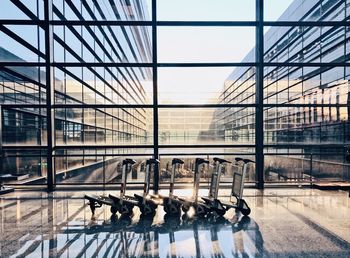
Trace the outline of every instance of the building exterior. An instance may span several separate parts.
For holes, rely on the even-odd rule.
[[[152,116],[151,110],[143,108],[83,108],[85,104],[106,105],[148,104],[150,99],[144,88],[144,83],[152,79],[151,68],[135,67],[100,66],[101,63],[148,63],[152,61],[151,44],[151,36],[148,28],[143,26],[83,25],[52,25],[52,63],[58,63],[50,68],[54,93],[53,104],[63,106],[54,110],[54,146],[85,145],[106,145],[145,144],[149,143],[148,125]],[[35,67],[17,65],[2,67],[0,74],[0,105],[2,105],[2,139],[1,146],[4,150],[3,156],[2,173],[27,173],[34,179],[46,175],[46,154],[39,146],[47,146],[47,108],[21,107],[19,105],[47,105],[46,68],[42,65]],[[148,8],[145,1],[109,1],[53,1],[51,17],[52,21],[85,21],[104,20],[143,21],[149,19]],[[37,62],[42,64],[46,61],[45,44],[45,32],[38,20],[39,25],[0,25],[1,38],[0,42],[0,62],[12,62],[16,63]],[[106,150],[76,151],[62,148],[55,151],[54,165],[56,173],[100,161],[101,157],[90,155],[107,152]],[[44,18],[44,1],[33,1],[25,5],[15,1],[5,1],[3,8],[8,10],[10,18],[18,18],[33,20]],[[112,149],[109,153],[125,153],[133,149]],[[83,64],[69,67],[61,64],[70,62]],[[33,149],[25,149],[21,146],[34,146]],[[74,109],[64,106],[75,105]],[[98,65],[84,65],[85,62]],[[76,156],[66,155],[70,153]]]
[[[327,63],[342,63],[349,62],[349,32],[347,26],[271,26],[264,35],[264,121],[265,169],[287,174],[297,170],[297,178],[302,178],[304,173],[320,178],[340,178],[344,179],[349,177],[347,163],[344,159],[345,146],[349,145],[349,115],[348,111],[350,70],[348,66],[334,65],[327,66]],[[341,21],[349,19],[349,2],[334,0],[315,1],[295,0],[277,21]],[[255,108],[238,108],[226,109],[218,114],[218,124],[225,132],[225,140],[241,144],[254,140],[255,132]],[[226,81],[224,88],[219,100],[220,104],[255,104],[255,67],[241,67],[235,69]],[[253,48],[243,61],[251,60],[255,53]],[[285,66],[284,63],[293,63],[297,65]],[[286,175],[291,179],[295,175]]]

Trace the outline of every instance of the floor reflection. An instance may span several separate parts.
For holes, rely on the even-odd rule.
[[[204,219],[196,219],[185,216],[179,217],[164,216],[162,221],[156,221],[155,219],[141,218],[137,221],[129,217],[112,217],[107,220],[91,220],[88,225],[84,226],[79,225],[67,227],[62,233],[68,235],[83,234],[92,240],[84,242],[85,252],[89,249],[95,249],[94,255],[103,254],[103,256],[120,257],[228,257],[232,256],[232,254],[240,256],[250,255],[256,253],[253,247],[261,246],[257,250],[263,248],[263,240],[259,228],[252,218],[246,217],[236,217],[229,220],[226,218],[217,218],[213,217]]]
[[[111,217],[108,207],[98,210],[94,219],[91,219],[91,211],[79,194],[57,194],[50,196],[44,193],[28,194],[18,193],[9,198],[2,198],[0,204],[1,225],[0,230],[0,257],[259,257],[263,256],[286,257],[300,257],[331,256],[350,257],[349,231],[350,227],[350,202],[346,193],[329,193],[295,190],[299,193],[273,195],[267,191],[265,196],[252,195],[246,198],[252,208],[251,217],[244,217],[231,210],[223,217],[209,217],[202,220],[186,216],[178,217],[167,217],[160,207],[153,219],[141,218],[137,207],[132,217]]]

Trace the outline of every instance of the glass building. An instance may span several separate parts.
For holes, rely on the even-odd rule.
[[[265,160],[264,175],[266,181],[297,181],[321,180],[349,180],[348,163],[345,158],[349,139],[349,66],[340,64],[349,62],[349,34],[347,26],[332,26],[332,22],[349,20],[349,3],[345,1],[294,1],[284,12],[276,22],[296,21],[311,22],[316,25],[329,21],[329,26],[304,26],[301,22],[299,26],[274,26],[267,28],[264,37],[264,49],[263,60],[266,65],[263,70],[263,131]],[[255,138],[255,118],[256,112],[252,109],[243,107],[238,109],[226,109],[218,113],[218,123],[224,132],[226,142],[233,140],[244,145]],[[254,66],[235,69],[226,81],[224,89],[220,96],[219,103],[242,104],[247,105],[254,102],[256,97],[256,70]],[[242,61],[245,62],[252,59],[257,49],[252,49]]]
[[[56,186],[71,185],[89,185],[98,186],[112,184],[118,180],[121,159],[126,156],[136,158],[140,165],[147,157],[161,158],[160,175],[154,174],[154,182],[163,182],[162,173],[167,170],[171,158],[175,156],[186,158],[186,167],[190,171],[195,157],[225,157],[229,159],[239,156],[253,158],[257,163],[251,167],[246,180],[262,189],[266,183],[309,183],[315,180],[345,180],[349,178],[346,156],[348,141],[348,68],[349,0],[300,0],[279,2],[281,12],[272,12],[274,0],[223,1],[221,5],[195,0],[184,9],[186,1],[152,0],[109,0],[97,1],[39,0],[21,1],[3,0],[0,9],[0,53],[1,175],[5,184],[41,185],[51,190]],[[134,182],[141,182],[139,173],[144,167],[139,165],[133,175]]]

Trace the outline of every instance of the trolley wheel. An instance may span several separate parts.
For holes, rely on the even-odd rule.
[[[251,212],[251,210],[249,206],[247,204],[245,200],[241,199],[240,202],[239,209],[244,216],[248,216]]]
[[[118,208],[114,206],[111,206],[110,211],[112,214],[112,215],[116,215],[117,211],[118,213]]]
[[[245,216],[247,216],[251,213],[251,209],[248,207],[249,208],[245,208],[241,209],[241,213]]]
[[[187,213],[189,211],[190,207],[189,205],[183,205],[182,207],[182,211],[185,213]]]

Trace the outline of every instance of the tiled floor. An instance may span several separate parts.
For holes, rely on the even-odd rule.
[[[0,257],[158,257],[301,257],[350,257],[350,199],[347,192],[325,192],[307,189],[268,189],[263,192],[247,188],[245,194],[252,211],[249,218],[237,217],[232,209],[226,214],[224,219],[189,220],[164,218],[164,211],[160,207],[153,221],[140,220],[138,208],[134,209],[134,215],[130,220],[124,219],[111,220],[108,207],[98,209],[96,219],[91,221],[91,212],[80,192],[57,192],[52,196],[43,192],[19,191],[1,197],[0,208],[1,227],[0,232]],[[181,189],[181,195],[187,192]]]

